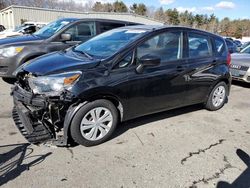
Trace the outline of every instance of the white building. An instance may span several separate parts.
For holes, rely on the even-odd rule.
[[[163,25],[163,23],[156,20],[152,19],[142,16],[129,13],[117,13],[95,12],[80,12],[72,11],[58,10],[52,9],[38,8],[22,6],[17,6],[13,5],[1,10],[0,11],[0,24],[5,26],[8,29],[12,29],[19,25],[21,25],[21,23],[25,21],[44,22],[50,22],[57,19],[66,17],[79,18],[92,18],[113,19],[118,20],[129,21],[143,24],[154,25]]]

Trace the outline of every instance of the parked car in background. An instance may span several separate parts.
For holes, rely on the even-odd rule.
[[[43,27],[49,23],[43,22],[38,22],[28,21],[26,22],[22,25],[26,25],[24,26],[29,25],[35,25],[37,29],[37,30],[42,28]]]
[[[225,39],[228,49],[230,53],[234,53],[239,52],[237,50],[237,46],[232,40],[226,39]]]
[[[248,42],[243,43],[241,47],[240,46],[240,51],[244,49],[245,48],[250,45],[250,41]]]
[[[250,54],[250,45],[247,46],[239,52],[242,54]]]
[[[26,34],[31,34],[35,32],[36,32],[37,29],[35,25],[22,25],[18,27],[13,30],[9,29],[11,30],[5,30],[2,32],[0,32],[0,39],[3,39],[9,37],[13,37],[20,36]]]
[[[234,39],[230,37],[226,37],[224,38],[233,42],[234,40]]]
[[[69,137],[81,145],[90,146],[99,144],[110,138],[118,123],[141,116],[184,106],[202,103],[207,109],[212,111],[220,109],[225,103],[229,94],[231,83],[231,76],[229,71],[230,57],[225,41],[222,37],[203,31],[182,27],[148,26],[143,25],[118,28],[99,35],[82,44],[63,51],[51,53],[37,58],[23,65],[16,70],[17,82],[12,91],[14,99],[13,119],[20,131],[29,142],[38,143],[52,140],[60,145],[66,145]]]
[[[39,56],[55,51],[63,50],[80,43],[85,41],[101,33],[111,29],[123,26],[130,25],[135,25],[136,23],[113,20],[97,19],[86,19],[68,18],[64,18],[50,23],[31,35],[21,36],[20,37],[8,38],[0,40],[0,77],[3,77],[4,80],[11,83],[15,77],[12,73],[16,70],[17,67],[30,60]]]
[[[240,40],[236,40],[232,41],[238,46],[236,47],[240,47],[242,44]]]
[[[0,32],[4,31],[5,29],[6,28],[2,25],[0,25]]]
[[[232,63],[230,67],[231,75],[232,73],[232,78],[235,80],[237,80],[250,83],[250,44],[249,46],[245,48],[239,53],[232,54]]]

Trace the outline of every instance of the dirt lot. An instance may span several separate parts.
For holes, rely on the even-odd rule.
[[[250,86],[243,84],[233,85],[228,104],[222,109],[216,112],[210,112],[203,109],[198,105],[153,115],[127,122],[119,126],[114,137],[109,141],[101,145],[88,148],[81,146],[67,148],[29,145],[16,128],[11,118],[12,99],[9,95],[10,91],[9,85],[0,82],[0,168],[0,186],[13,188],[18,187],[85,187],[113,187],[117,188],[136,187],[209,187],[215,187],[219,188],[226,187],[250,187],[250,145]]]

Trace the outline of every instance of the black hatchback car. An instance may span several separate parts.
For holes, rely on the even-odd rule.
[[[13,73],[19,66],[28,61],[35,58],[40,56],[51,52],[63,50],[80,43],[84,42],[93,37],[103,32],[116,28],[130,25],[134,25],[138,23],[115,20],[101,19],[89,19],[67,18],[63,18],[57,20],[50,23],[31,35],[27,35],[21,36],[2,39],[0,41],[0,77],[3,77],[6,82],[12,82],[14,77]]]
[[[227,100],[231,84],[231,76],[229,71],[230,55],[223,38],[213,34],[198,30],[182,27],[144,26],[131,26],[112,30],[95,37],[80,45],[64,51],[52,53],[38,58],[20,67],[16,74],[18,80],[12,90],[14,100],[13,119],[21,132],[32,144],[52,140],[61,146],[68,143],[69,138],[82,145],[89,146],[99,144],[107,140],[114,131],[118,123],[141,116],[184,106],[203,103],[208,110],[219,110]]]

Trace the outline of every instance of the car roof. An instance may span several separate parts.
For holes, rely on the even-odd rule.
[[[191,27],[180,26],[164,25],[135,25],[131,26],[126,26],[122,28],[133,29],[134,29],[150,31],[160,30],[169,28],[170,29],[182,29],[192,31],[196,31],[205,33],[213,36],[222,38],[221,36],[216,34],[212,33],[199,29],[189,28]]]
[[[129,23],[140,24],[138,23],[129,21],[117,20],[110,19],[94,18],[61,18],[57,20],[68,21],[72,22],[77,21],[95,21],[110,22],[114,22],[125,23]]]
[[[66,21],[71,21],[69,22],[80,20],[77,18],[60,18],[57,20]]]

